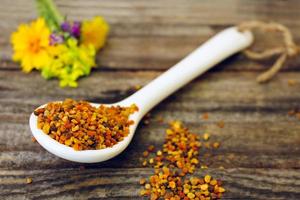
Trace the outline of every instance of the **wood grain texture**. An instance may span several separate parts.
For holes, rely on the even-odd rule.
[[[113,169],[109,168],[95,169],[90,169],[81,170],[79,169],[32,170],[28,171],[24,170],[3,170],[0,175],[1,179],[1,189],[2,193],[8,199],[63,199],[92,199],[103,199],[107,200],[114,199],[118,200],[129,199],[141,199],[138,194],[141,187],[137,183],[140,178],[148,176],[153,173],[151,169],[139,168],[124,169],[118,168]],[[223,179],[228,185],[227,189],[231,196],[225,194],[224,199],[300,199],[299,189],[300,181],[299,182],[300,175],[299,171],[295,170],[259,169],[237,168],[239,169],[228,169],[219,171],[211,169],[199,171],[194,175],[204,176],[207,172],[215,177]],[[25,178],[29,176],[33,178],[33,183],[29,185],[24,185]],[[293,176],[293,180],[289,179]]]
[[[226,27],[238,24],[243,21],[257,19],[257,20],[274,21],[284,24],[290,28],[296,39],[300,43],[300,2],[296,0],[280,1],[247,1],[225,0],[219,1],[215,0],[205,1],[190,0],[186,1],[176,0],[159,1],[135,0],[120,0],[114,1],[92,0],[83,1],[77,0],[61,0],[57,2],[59,9],[71,19],[75,20],[91,18],[96,15],[101,15],[105,17],[111,26],[110,38],[106,47],[98,57],[98,65],[110,69],[167,69],[193,50],[210,37],[217,32]],[[19,23],[30,21],[36,17],[34,10],[34,1],[17,0],[12,4],[10,0],[2,0],[0,8],[0,19],[6,19],[0,21],[0,40],[1,50],[0,54],[5,62],[10,61],[11,55],[11,49],[9,43],[9,39],[11,32],[15,30]],[[228,70],[263,70],[272,63],[259,63],[240,58],[241,62],[232,62],[224,67]],[[279,39],[255,43],[260,50],[266,46],[280,46]],[[300,58],[296,58],[285,67],[290,70],[297,70],[300,63]],[[0,68],[16,69],[19,66],[9,62],[9,64],[1,64]]]
[[[201,135],[207,130],[211,135],[211,141],[221,141],[221,146],[218,150],[200,149],[200,161],[210,167],[206,170],[198,169],[196,174],[202,176],[207,173],[223,180],[226,190],[225,199],[300,199],[300,123],[298,119],[287,115],[288,111],[294,108],[300,108],[300,57],[290,60],[283,71],[268,84],[260,85],[255,82],[256,75],[272,64],[272,60],[258,63],[248,60],[240,54],[234,56],[221,63],[208,73],[194,81],[167,99],[151,111],[150,125],[140,124],[131,144],[122,154],[106,162],[94,164],[78,164],[58,158],[47,152],[37,143],[33,143],[28,125],[28,117],[34,108],[46,102],[68,98],[82,99],[102,103],[116,102],[132,94],[136,85],[144,85],[160,74],[221,29],[248,20],[256,19],[279,22],[288,26],[299,43],[300,41],[300,2],[295,0],[280,1],[240,0],[205,1],[189,0],[185,1],[175,0],[156,1],[120,0],[109,1],[99,0],[56,0],[59,9],[71,19],[84,19],[99,15],[103,15],[111,25],[111,33],[106,47],[98,56],[98,66],[89,77],[80,79],[78,89],[60,89],[56,80],[45,81],[37,71],[26,75],[19,70],[19,66],[11,61],[11,49],[9,43],[9,36],[19,23],[35,19],[34,2],[22,0],[1,0],[0,13],[0,99],[0,199],[103,199],[107,200],[142,199],[138,194],[140,187],[138,180],[153,173],[150,168],[141,168],[139,159],[146,147],[151,144],[159,148],[163,143],[165,130],[170,120],[181,120],[194,132]],[[260,49],[269,46],[279,45],[277,37],[257,35],[267,43],[257,43],[255,48]],[[205,112],[209,112],[209,120],[202,120],[200,116]],[[225,128],[220,128],[215,124],[221,120],[225,122]],[[26,184],[26,177],[33,178],[33,184]],[[292,86],[287,85],[289,80],[296,80],[296,84]],[[158,117],[162,117],[165,122],[159,122]],[[85,170],[80,170],[80,166],[85,166]],[[226,168],[221,171],[220,166]]]
[[[202,149],[200,159],[204,163],[209,165],[209,172],[224,179],[229,191],[225,197],[230,199],[243,198],[263,199],[267,198],[276,199],[288,198],[295,199],[299,198],[300,140],[299,135],[300,125],[298,120],[287,115],[288,110],[299,105],[300,96],[299,89],[300,83],[292,87],[287,85],[288,79],[300,79],[300,73],[284,72],[268,85],[257,85],[254,81],[256,73],[250,72],[235,72],[211,73],[194,81],[179,92],[173,95],[153,110],[149,125],[140,125],[132,143],[127,150],[117,157],[107,162],[96,164],[87,164],[85,171],[79,171],[80,164],[69,162],[56,157],[48,153],[37,144],[31,142],[30,133],[27,123],[27,119],[30,113],[36,106],[46,102],[69,97],[77,99],[85,99],[97,102],[112,102],[124,98],[132,92],[130,88],[135,85],[143,85],[158,75],[160,72],[94,72],[89,78],[81,79],[79,89],[61,89],[56,87],[56,81],[44,81],[36,72],[25,76],[20,71],[0,71],[0,85],[2,89],[0,93],[0,106],[1,110],[0,119],[0,165],[3,169],[0,178],[0,186],[4,195],[11,199],[25,195],[28,199],[82,198],[125,199],[136,199],[140,187],[137,181],[139,177],[144,177],[152,171],[147,168],[139,169],[140,163],[139,159],[146,146],[153,144],[157,147],[162,145],[164,137],[164,130],[167,126],[167,122],[175,119],[184,121],[193,131],[202,134],[205,130],[211,133],[211,141],[221,141],[221,148],[214,151]],[[201,120],[200,116],[205,112],[210,112],[210,120]],[[25,177],[32,177],[35,182],[31,185],[25,185]],[[216,124],[220,119],[226,123],[224,128],[220,129]],[[159,115],[166,121],[162,124],[156,120]],[[206,172],[199,169],[197,173],[202,174]],[[217,168],[221,166],[225,167],[224,171]],[[40,194],[39,189],[45,190]],[[101,83],[97,88],[96,83]],[[24,85],[31,89],[25,89]]]

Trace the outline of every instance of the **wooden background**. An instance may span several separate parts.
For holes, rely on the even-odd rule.
[[[140,125],[130,146],[121,155],[104,163],[84,165],[86,170],[80,170],[81,164],[70,162],[51,155],[36,143],[31,142],[31,135],[28,124],[29,115],[36,106],[55,100],[61,100],[68,97],[99,102],[113,102],[128,96],[135,85],[144,85],[170,67],[211,36],[223,28],[248,20],[256,19],[283,23],[290,28],[298,43],[300,43],[300,1],[234,0],[210,1],[182,1],[176,0],[154,1],[145,0],[141,1],[123,0],[106,1],[90,0],[85,1],[75,0],[56,0],[59,9],[71,19],[85,19],[97,15],[103,15],[111,25],[111,32],[108,44],[98,57],[99,68],[93,71],[89,77],[82,78],[77,89],[59,89],[57,80],[46,81],[36,72],[23,75],[18,65],[11,62],[11,49],[8,38],[20,22],[28,22],[36,17],[33,1],[21,0],[0,0],[0,53],[1,57],[0,72],[0,199],[142,199],[138,194],[140,188],[138,180],[151,174],[153,169],[140,167],[139,158],[146,147],[150,144],[160,147],[163,143],[164,131],[169,120],[181,120],[195,132],[202,133],[205,129],[210,131],[212,139],[221,141],[221,147],[204,160],[210,167],[206,170],[197,169],[197,174],[201,176],[207,173],[223,180],[227,191],[224,197],[228,199],[300,199],[300,121],[287,115],[288,110],[300,107],[300,80],[299,59],[293,59],[277,77],[267,84],[260,85],[255,82],[255,77],[273,62],[251,62],[240,54],[233,56],[167,99],[153,110],[149,125]],[[222,130],[214,124],[220,120],[225,121],[225,126]],[[199,116],[206,112],[210,115],[209,120],[204,121]],[[33,179],[32,184],[25,184],[27,176]],[[288,80],[296,80],[296,85],[288,86]],[[163,117],[165,121],[162,125],[155,118]],[[280,40],[271,40],[270,44],[278,45]],[[201,154],[210,153],[202,149]],[[218,168],[224,166],[224,171]]]

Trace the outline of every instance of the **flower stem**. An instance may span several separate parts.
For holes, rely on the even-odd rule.
[[[35,0],[39,16],[44,18],[52,31],[57,30],[60,28],[60,24],[62,23],[64,18],[61,14],[57,8],[55,4],[52,0]]]

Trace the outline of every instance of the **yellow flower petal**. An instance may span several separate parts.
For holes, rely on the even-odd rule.
[[[81,40],[81,44],[86,46],[91,45],[93,45],[95,48],[97,50],[103,47],[105,43],[109,30],[109,26],[106,22],[102,17],[96,16],[98,17],[94,17],[92,20],[86,21],[83,22],[81,28],[81,35],[82,33]]]
[[[49,41],[50,31],[45,22],[44,18],[40,18],[35,21],[29,24],[22,24],[19,26],[17,31],[12,34],[11,38],[11,42],[13,46],[14,53],[13,58],[14,61],[20,61],[22,68],[24,72],[29,72],[33,69],[39,69],[43,66],[48,64],[50,62],[50,58],[46,50],[49,48]]]

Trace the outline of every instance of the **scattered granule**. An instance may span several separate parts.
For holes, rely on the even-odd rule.
[[[222,169],[226,169],[222,166],[219,166],[219,169],[224,170]]]
[[[197,159],[200,147],[200,138],[196,133],[191,133],[188,129],[183,126],[181,122],[176,121],[171,123],[171,128],[166,130],[166,137],[162,152],[164,152],[163,157],[168,161],[174,165],[178,167],[183,175],[194,172],[196,165],[191,161]]]
[[[137,91],[143,87],[140,85],[136,85],[135,84],[134,89]]]
[[[176,187],[176,183],[174,181],[170,181],[169,183],[169,187],[172,189],[175,189]]]
[[[208,184],[202,184],[201,186],[200,184],[200,188],[202,191],[206,191],[208,188]]]
[[[225,124],[225,122],[223,121],[219,121],[218,123],[217,121],[217,126],[220,128],[224,128]]]
[[[159,195],[155,193],[151,193],[150,200],[156,200],[160,197],[157,196]]]
[[[147,195],[146,192],[146,191],[147,190],[144,189],[140,190],[140,195],[142,196]]]
[[[146,119],[144,120],[143,121],[144,126],[145,125],[149,125],[150,121]]]
[[[289,116],[293,116],[297,113],[297,109],[292,109],[288,111],[288,114]]]
[[[192,158],[191,161],[191,163],[196,164],[200,163],[198,162],[200,161],[196,158]]]
[[[142,164],[144,167],[147,166],[148,162],[147,160],[144,160]]]
[[[161,156],[162,154],[163,153],[159,150],[159,152],[158,150],[156,154],[158,155],[156,156]]]
[[[148,183],[146,184],[145,185],[145,189],[150,189],[151,187],[152,186]]]
[[[170,123],[170,128],[166,130],[165,140],[161,150],[154,151],[154,146],[150,148],[148,146],[148,152],[151,153],[151,157],[149,161],[154,170],[154,174],[149,176],[145,183],[143,182],[144,187],[140,192],[141,196],[147,196],[153,200],[159,199],[176,200],[182,200],[196,199],[200,200],[205,199],[220,199],[225,190],[222,186],[222,182],[206,174],[203,178],[193,177],[194,172],[199,166],[199,159],[198,159],[200,147],[201,147],[200,136],[191,132],[178,121]],[[201,165],[206,167],[205,165]]]
[[[193,193],[188,193],[187,196],[188,198],[193,199],[195,198],[195,194]]]
[[[217,180],[213,179],[209,182],[211,184],[209,185],[215,186],[217,184]]]
[[[205,142],[204,145],[205,148],[210,149],[211,149],[211,143],[209,142]]]
[[[153,164],[154,163],[154,159],[152,158],[150,158],[149,161],[150,164]]]
[[[209,167],[206,165],[201,165],[200,168],[203,169],[207,169]]]
[[[155,149],[156,148],[152,145],[151,144],[148,148],[149,153],[150,152],[153,152]]]
[[[220,143],[218,142],[214,142],[212,146],[216,149],[220,147]]]
[[[206,175],[204,178],[204,179],[206,183],[210,183],[211,177],[210,175]]]
[[[31,184],[33,182],[32,178],[26,178],[26,184]]]
[[[157,116],[156,119],[156,121],[162,124],[164,121],[163,117],[159,116]]]
[[[149,125],[150,123],[151,113],[150,112],[146,114],[143,119],[142,123],[145,125]]]
[[[137,106],[133,104],[129,107],[111,106],[106,106],[102,105],[97,108],[85,101],[77,101],[70,99],[66,99],[65,101],[52,103],[47,104],[44,108],[40,108],[34,111],[34,113],[38,118],[38,128],[48,135],[62,144],[69,146],[76,150],[90,150],[101,149],[111,147],[124,139],[129,133],[129,126],[135,122],[129,119],[130,115],[138,110]]]
[[[288,111],[288,115],[291,116],[295,117],[300,120],[300,112],[299,108],[293,108],[295,109],[290,109],[292,110]]]
[[[144,151],[143,153],[143,157],[148,157],[149,153],[148,151]]]
[[[289,79],[288,81],[288,85],[291,86],[293,86],[297,84],[297,81],[293,79]]]
[[[209,118],[209,114],[208,113],[204,113],[202,116],[203,121],[204,120],[208,120]]]
[[[209,139],[210,135],[211,134],[205,133],[203,135],[203,139],[206,141]]]
[[[218,192],[220,193],[224,193],[225,191],[226,190],[222,187],[218,187]]]
[[[146,179],[145,178],[141,178],[139,182],[141,184],[139,185],[144,185],[146,183]]]
[[[35,137],[31,137],[31,141],[35,143],[37,142],[36,138]]]

